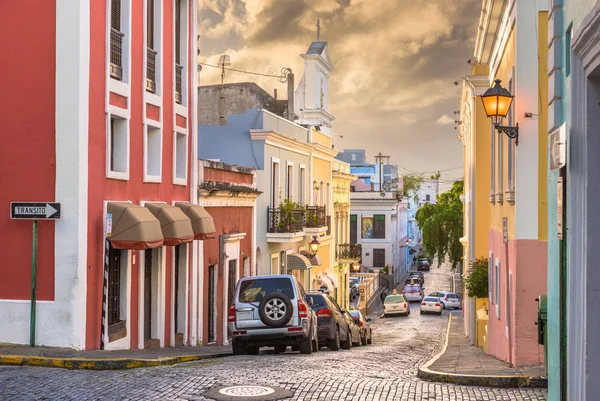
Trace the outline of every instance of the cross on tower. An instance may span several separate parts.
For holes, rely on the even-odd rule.
[[[317,41],[320,41],[320,19],[317,19],[317,25],[316,23],[317,31]]]

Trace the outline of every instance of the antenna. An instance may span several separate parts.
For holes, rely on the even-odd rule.
[[[320,19],[317,19],[317,25],[316,23],[317,31],[317,41],[320,41]]]
[[[224,54],[220,56],[219,60],[219,64],[222,68],[221,81],[222,79],[221,86],[221,90],[219,102],[219,121],[220,125],[226,125],[227,119],[225,113],[225,104],[224,89],[225,67],[231,65],[230,59],[229,55]]]

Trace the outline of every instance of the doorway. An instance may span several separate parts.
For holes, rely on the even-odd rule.
[[[217,284],[216,279],[216,265],[210,265],[208,269],[208,342],[212,343],[216,342],[216,288]]]
[[[146,342],[151,339],[152,315],[152,254],[153,253],[152,249],[145,250],[144,267],[144,328],[143,326],[144,334],[144,341]]]
[[[373,249],[373,267],[381,268],[385,267],[385,249]]]

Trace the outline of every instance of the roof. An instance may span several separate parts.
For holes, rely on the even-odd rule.
[[[309,48],[306,53],[307,54],[322,54],[323,51],[327,45],[327,42],[317,41],[319,42],[312,42]]]
[[[357,179],[351,183],[351,187],[354,187],[356,192],[371,191],[371,187],[362,180],[361,179]]]

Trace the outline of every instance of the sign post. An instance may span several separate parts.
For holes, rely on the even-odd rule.
[[[11,202],[10,209],[10,215],[11,219],[18,219],[33,220],[32,245],[32,266],[31,289],[30,324],[30,346],[34,348],[35,344],[36,323],[37,271],[38,235],[38,220],[56,220],[60,219],[60,203],[52,202]]]

